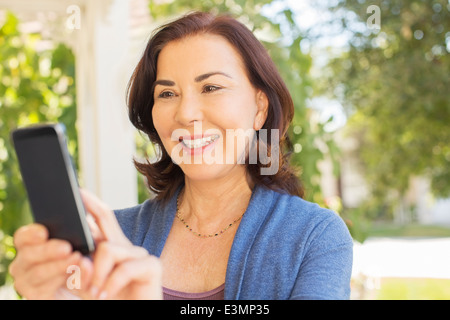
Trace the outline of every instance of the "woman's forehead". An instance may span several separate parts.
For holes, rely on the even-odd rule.
[[[179,40],[175,40],[168,43],[161,51],[158,57],[157,70],[158,77],[170,73],[166,75],[182,73],[186,75],[196,76],[202,74],[214,71],[221,71],[232,76],[237,76],[245,72],[243,61],[239,53],[224,37],[211,34],[202,34],[185,37]]]

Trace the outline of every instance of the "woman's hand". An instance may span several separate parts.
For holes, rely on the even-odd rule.
[[[162,299],[162,287],[161,283],[162,275],[160,262],[156,257],[149,255],[145,249],[137,246],[133,246],[123,233],[112,211],[93,195],[87,192],[82,190],[82,195],[83,201],[88,212],[92,215],[98,227],[99,234],[97,237],[97,247],[93,257],[93,264],[84,266],[86,269],[80,272],[90,275],[88,292],[86,297],[90,298],[109,299]]]
[[[55,239],[48,239],[48,231],[44,226],[37,224],[32,224],[20,228],[15,232],[14,241],[17,252],[15,259],[11,264],[9,270],[15,281],[15,287],[17,292],[24,297],[28,299],[62,299],[74,297],[69,294],[67,288],[68,268],[73,265],[77,265],[81,268],[88,270],[87,259],[78,252],[73,252],[70,244],[66,241]],[[88,280],[88,277],[86,277],[80,280]],[[82,287],[87,284],[81,282]]]
[[[90,299],[162,299],[161,276],[161,267],[158,259],[148,254],[146,250],[140,247],[133,246],[123,233],[112,211],[92,194],[82,190],[82,197],[86,208],[95,222],[90,221],[90,227],[96,242],[96,250],[93,256],[93,260],[83,256],[78,252],[73,252],[70,244],[66,241],[48,238],[48,231],[43,225],[33,224],[18,229],[14,236],[14,240],[17,251],[16,257],[10,266],[10,273],[14,278],[16,291],[27,299],[63,299],[80,297]],[[80,284],[81,288],[68,290],[69,267],[74,265],[79,267]]]

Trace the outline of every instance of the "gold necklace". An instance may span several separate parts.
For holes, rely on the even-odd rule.
[[[244,212],[240,217],[235,220],[226,227],[218,232],[211,234],[201,234],[192,230],[192,229],[181,216],[181,214],[179,210],[179,196],[177,199],[177,206],[176,217],[185,225],[186,229],[195,235],[195,236],[203,238],[208,238],[215,237],[221,235],[233,225],[241,219],[245,213],[245,210]]]

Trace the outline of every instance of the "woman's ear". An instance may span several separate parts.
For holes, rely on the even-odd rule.
[[[268,113],[269,103],[267,96],[262,90],[258,90],[256,96],[257,114],[256,112],[254,123],[254,130],[258,131],[262,128],[267,118]]]

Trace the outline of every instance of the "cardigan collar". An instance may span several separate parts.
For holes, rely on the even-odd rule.
[[[265,220],[274,200],[274,192],[261,185],[257,184],[254,188],[249,203],[236,232],[231,249],[227,266],[225,286],[225,299],[237,299],[240,290],[245,268],[247,257],[256,236],[261,226]],[[156,209],[162,214],[157,214],[152,217],[158,221],[152,221],[143,245],[148,249],[150,254],[160,257],[175,218],[177,206],[177,198],[184,185],[181,185],[166,205],[157,204],[162,207]]]

